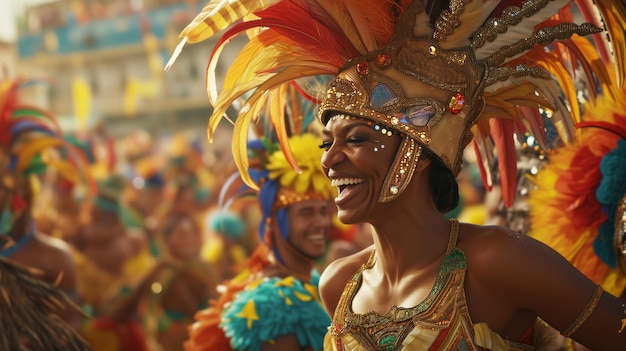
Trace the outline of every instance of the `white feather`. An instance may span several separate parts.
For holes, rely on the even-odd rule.
[[[425,12],[421,12],[416,15],[416,19],[414,27],[412,33],[415,37],[428,37],[432,36],[433,32],[432,28],[431,28],[429,16]]]
[[[491,13],[500,2],[500,0],[476,0],[464,5],[464,9],[462,14],[459,19],[460,23],[459,27],[455,28],[453,33],[447,36],[445,40],[439,43],[440,46],[445,49],[449,49],[467,46],[470,44],[470,37],[485,21]]]
[[[539,3],[546,2],[545,6],[536,13],[522,19],[517,25],[509,25],[506,33],[498,34],[495,40],[486,44],[475,51],[476,58],[481,60],[491,56],[498,50],[504,46],[511,45],[533,34],[537,25],[558,13],[560,9],[569,4],[573,0],[554,0],[550,1],[540,0],[528,0],[523,4],[534,3]]]

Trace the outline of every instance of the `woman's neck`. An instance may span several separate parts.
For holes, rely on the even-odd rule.
[[[434,262],[439,262],[445,253],[448,243],[450,228],[449,220],[439,213],[432,216],[427,216],[414,213],[405,213],[403,217],[391,218],[380,223],[373,223],[373,239],[376,252],[376,261],[373,268],[387,277],[391,281],[396,281],[409,274],[424,267],[428,267]]]

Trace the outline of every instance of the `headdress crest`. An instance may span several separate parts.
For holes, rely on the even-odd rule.
[[[321,103],[320,116],[323,123],[335,112],[374,120],[404,134],[404,139],[379,200],[387,201],[397,196],[409,181],[421,148],[429,148],[455,175],[460,171],[462,150],[472,141],[481,161],[481,171],[486,187],[490,187],[495,148],[501,157],[499,165],[505,202],[510,205],[515,194],[516,174],[514,135],[526,130],[532,132],[540,143],[545,142],[543,112],[547,111],[566,142],[573,138],[573,121],[579,121],[579,109],[572,77],[574,68],[580,63],[590,81],[605,81],[605,76],[592,77],[595,63],[589,58],[594,48],[589,41],[578,36],[601,33],[601,17],[611,36],[613,48],[609,50],[606,39],[598,35],[596,44],[602,52],[623,56],[623,34],[615,2],[599,0],[595,6],[587,1],[577,1],[578,9],[593,23],[575,24],[568,10],[570,0],[465,0],[435,1],[320,0],[228,1],[211,1],[181,35],[182,43],[201,41],[230,26],[219,40],[210,58],[208,74],[208,91],[215,108],[208,129],[210,138],[228,107],[246,92],[252,91],[236,120],[233,147],[238,165],[242,170],[248,167],[245,151],[246,128],[266,103],[280,112],[286,85],[294,84],[306,96]],[[246,31],[251,37],[228,71],[221,91],[217,95],[214,67],[223,47],[233,36]],[[335,75],[324,94],[314,93],[301,78],[318,75]],[[295,165],[287,144],[283,117],[281,113],[272,119],[284,152]],[[618,67],[622,80],[625,68]]]
[[[29,176],[41,173],[48,167],[55,168],[61,176],[74,183],[80,180],[92,181],[86,166],[87,162],[82,152],[65,139],[55,118],[48,112],[35,106],[25,103],[20,95],[20,90],[38,82],[32,80],[16,79],[11,80],[7,79],[0,81],[0,188],[6,191],[5,203],[0,204],[0,235],[8,233],[17,218],[28,206],[24,185]],[[94,184],[90,182],[91,190]]]

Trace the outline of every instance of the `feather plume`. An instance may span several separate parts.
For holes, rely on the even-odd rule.
[[[575,0],[576,4],[582,15],[585,21],[592,23],[599,27],[603,27],[602,18],[597,6],[595,5],[593,0]],[[595,45],[604,63],[611,62],[610,53],[610,45],[605,34],[594,34],[593,37],[596,45]]]
[[[166,72],[173,65],[176,59],[182,51],[183,47],[186,43],[198,43],[211,37],[232,24],[240,20],[245,16],[272,5],[283,0],[211,0],[203,9],[182,31],[179,36],[181,40],[173,52],[165,67]]]
[[[540,2],[538,8],[528,7],[523,7],[520,11],[521,21],[515,25],[511,20],[507,23],[502,19],[498,19],[498,27],[506,26],[506,31],[498,33],[494,39],[487,42],[481,47],[476,49],[475,54],[478,59],[484,59],[491,56],[500,48],[506,46],[511,45],[532,35],[536,26],[558,13],[558,11],[573,0],[557,0],[551,1],[545,0]]]
[[[352,18],[342,2],[335,0],[305,0],[308,6],[308,12],[312,14],[312,17],[318,19],[323,24],[331,30],[337,33],[342,33],[345,37],[357,51],[360,55],[368,52]]]
[[[564,45],[572,52],[574,56],[578,58],[577,62],[579,62],[585,74],[587,87],[590,97],[594,100],[600,91],[597,86],[596,81],[600,83],[602,87],[602,92],[615,96],[619,93],[616,90],[616,83],[613,78],[608,72],[605,65],[601,60],[595,47],[587,39],[575,36],[568,40],[561,42]]]
[[[494,177],[493,173],[495,161],[494,159],[493,146],[491,139],[487,138],[474,138],[472,141],[472,146],[479,160],[478,165],[479,170],[482,182],[485,187],[488,191],[491,191],[494,183]]]
[[[601,171],[602,160],[626,137],[626,115],[622,112],[626,110],[625,100],[621,97],[626,96],[626,90],[622,89],[619,95],[601,94],[596,101],[588,101],[584,108],[583,122],[576,124],[582,130],[576,143],[556,150],[549,155],[550,162],[533,179],[537,186],[529,195],[531,227],[530,235],[549,245],[559,252],[588,277],[616,296],[620,296],[626,287],[626,281],[620,271],[612,268],[595,252],[594,243],[598,238],[602,225],[613,216],[606,213],[607,207],[600,203],[597,194],[604,177]],[[611,189],[619,194],[621,190]]]
[[[556,54],[543,52],[542,50],[536,51],[534,50],[524,56],[525,60],[530,60],[535,62],[541,67],[552,73],[559,85],[549,80],[545,81],[545,86],[537,85],[545,93],[549,93],[552,98],[551,100],[555,106],[555,115],[557,118],[554,122],[557,127],[563,122],[562,128],[559,132],[566,143],[570,143],[573,139],[568,131],[574,130],[573,125],[580,121],[580,108],[574,83],[567,67],[559,59]],[[569,104],[567,107],[560,102],[560,93],[561,89],[565,95],[566,99]]]
[[[275,131],[276,131],[280,147],[288,162],[297,173],[302,172],[301,171],[294,156],[288,141],[289,136],[287,132],[288,129],[286,125],[285,114],[284,108],[286,104],[286,92],[289,85],[283,84],[276,89],[271,99],[270,106],[270,118]]]
[[[344,0],[345,6],[353,20],[367,51],[371,52],[379,49],[387,45],[391,39],[395,28],[396,22],[407,7],[403,8],[402,5],[392,0],[371,1],[366,4],[361,0]]]
[[[510,207],[514,201],[517,189],[517,155],[514,142],[514,134],[516,129],[515,122],[497,118],[490,119],[491,132],[497,152],[498,158],[498,169],[500,176],[503,200],[506,206]]]
[[[485,21],[495,8],[500,2],[500,0],[475,0],[463,5],[461,1],[457,1],[464,7],[459,20],[459,25],[452,34],[447,35],[445,40],[439,43],[440,46],[445,49],[455,48],[469,46],[470,42],[468,33],[474,33]]]
[[[608,29],[608,33],[612,46],[614,59],[613,61],[615,65],[617,73],[616,80],[617,78],[617,88],[621,88],[626,80],[626,5],[623,1],[600,0],[596,0],[595,3]]]

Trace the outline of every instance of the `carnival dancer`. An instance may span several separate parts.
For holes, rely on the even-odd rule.
[[[40,270],[43,279],[50,283],[55,283],[77,302],[76,267],[71,255],[70,247],[63,241],[40,232],[36,228],[32,211],[36,200],[37,188],[40,183],[37,177],[49,167],[56,168],[60,175],[74,182],[85,181],[87,174],[82,154],[64,139],[55,118],[47,112],[35,106],[29,105],[20,100],[20,90],[35,82],[19,79],[1,81],[0,118],[0,149],[2,160],[1,168],[3,197],[0,230],[2,245],[1,255],[26,266]],[[78,316],[73,316],[75,324]]]
[[[250,169],[251,176],[260,187],[258,198],[263,218],[259,224],[259,233],[262,243],[248,261],[248,269],[227,283],[220,298],[212,302],[211,307],[198,313],[197,320],[189,329],[190,338],[185,345],[186,351],[215,350],[321,350],[323,338],[330,320],[320,303],[317,287],[319,274],[314,271],[317,259],[324,255],[331,223],[330,200],[335,193],[323,175],[319,162],[320,153],[316,147],[320,142],[319,138],[308,133],[289,138],[290,146],[298,156],[301,173],[297,173],[289,164],[276,145],[266,140],[253,143],[254,161]]]
[[[464,148],[471,142],[478,153],[485,186],[490,187],[493,150],[497,149],[503,197],[507,206],[513,202],[517,178],[514,136],[528,129],[541,144],[545,142],[541,112],[548,111],[566,143],[573,139],[573,122],[581,117],[569,70],[570,64],[583,66],[593,80],[604,81],[588,53],[596,48],[606,63],[612,54],[623,55],[623,8],[611,1],[577,2],[577,7],[592,23],[575,24],[569,10],[570,1],[519,0],[383,1],[287,1],[212,3],[181,33],[182,43],[202,40],[235,23],[218,42],[209,62],[208,91],[215,110],[208,124],[210,137],[230,104],[252,89],[235,123],[235,132],[245,137],[247,125],[267,102],[278,112],[283,103],[280,92],[295,84],[305,96],[321,98],[319,116],[324,125],[322,166],[340,192],[335,201],[339,219],[345,223],[372,223],[374,245],[352,256],[337,260],[325,269],[320,286],[324,306],[334,319],[326,337],[325,350],[448,350],[465,349],[514,350],[546,347],[546,340],[541,338],[544,322],[594,350],[623,350],[626,346],[626,305],[591,281],[555,251],[536,240],[501,227],[486,227],[459,223],[444,216],[459,201],[456,181]],[[224,44],[236,34],[246,32],[251,38],[231,65],[219,94],[214,79],[216,62]],[[312,94],[301,78],[325,73],[334,76],[322,95]],[[237,137],[232,145],[239,166],[246,166],[245,144]],[[272,120],[278,135],[285,139],[283,115]],[[610,49],[602,33],[604,25],[613,39]],[[583,36],[596,34],[595,46]],[[286,144],[282,146],[287,157],[293,156]]]

